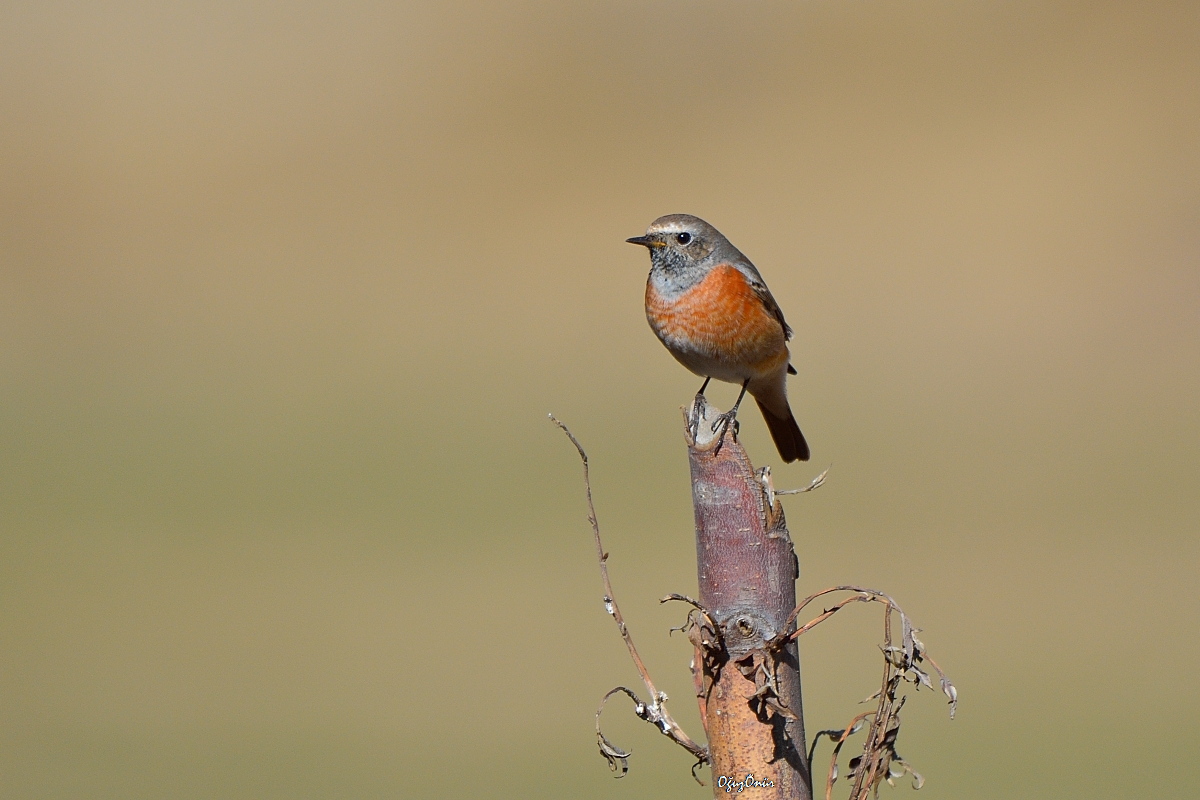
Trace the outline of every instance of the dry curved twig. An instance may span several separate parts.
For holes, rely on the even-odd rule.
[[[634,644],[615,598],[607,568],[608,554],[604,551],[591,491],[588,457],[581,444],[566,426],[551,414],[548,418],[561,429],[575,447],[582,461],[588,509],[588,520],[591,526],[604,588],[604,608],[614,620],[651,700],[646,704],[633,691],[625,687],[617,687],[606,694],[596,713],[596,726],[598,747],[614,772],[620,770],[619,778],[627,773],[630,753],[614,745],[601,732],[600,717],[606,703],[614,694],[624,692],[635,702],[635,714],[640,718],[653,724],[660,732],[685,749],[697,759],[697,767],[709,761],[708,749],[691,739],[675,721],[666,708],[667,695],[656,688],[647,669]]]
[[[899,713],[907,697],[898,693],[903,682],[910,682],[918,689],[923,685],[932,689],[932,682],[921,664],[927,661],[938,674],[942,691],[949,699],[951,720],[956,712],[957,690],[934,660],[927,655],[924,645],[915,635],[918,630],[893,598],[880,591],[852,585],[841,585],[816,592],[797,605],[789,617],[789,626],[804,608],[820,597],[839,591],[855,592],[852,596],[841,601],[789,634],[777,638],[774,646],[796,639],[853,602],[876,602],[884,604],[884,668],[881,689],[866,701],[878,700],[876,710],[858,715],[843,731],[822,731],[815,736],[810,754],[810,764],[818,741],[823,734],[836,742],[827,775],[825,798],[830,800],[833,785],[838,778],[838,758],[845,741],[860,729],[867,719],[871,719],[862,754],[849,761],[850,774],[854,779],[849,800],[862,800],[884,781],[893,786],[896,778],[911,773],[915,789],[925,781],[895,750],[900,724]],[[893,645],[892,612],[899,614],[901,622],[901,644]]]

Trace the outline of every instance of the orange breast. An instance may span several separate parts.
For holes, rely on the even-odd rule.
[[[788,359],[785,336],[779,320],[770,312],[739,270],[728,264],[714,268],[703,281],[676,298],[669,299],[659,294],[649,282],[646,294],[646,312],[651,326],[666,346],[682,360],[682,352],[689,352],[732,365],[741,365],[755,372],[773,371]]]

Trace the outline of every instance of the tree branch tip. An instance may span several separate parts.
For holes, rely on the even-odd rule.
[[[586,453],[580,442],[565,424],[559,420],[552,413],[547,415],[549,420],[563,431],[578,451],[581,458],[586,466],[588,462],[588,458]]]

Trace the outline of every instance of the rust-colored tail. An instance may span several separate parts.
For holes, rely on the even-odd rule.
[[[781,457],[786,464],[798,459],[802,461],[809,461],[810,453],[809,448],[794,416],[788,407],[786,418],[774,415],[761,401],[756,399],[757,403]]]

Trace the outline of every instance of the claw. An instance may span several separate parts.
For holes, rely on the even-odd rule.
[[[719,416],[713,424],[711,429],[714,434],[721,428],[717,443],[714,449],[714,456],[719,454],[725,436],[732,426],[735,442],[740,428],[740,425],[736,418],[736,407],[735,409]]]
[[[711,427],[712,432],[716,433],[719,427],[723,425],[728,427],[731,423],[736,437],[740,431],[740,421],[736,419],[735,412],[728,412],[722,415],[715,421]]]
[[[748,377],[743,383],[737,400],[729,411],[719,416],[712,426],[712,432],[716,433],[719,425],[722,429],[714,451],[714,457],[719,454],[725,436],[732,424],[735,440],[737,438],[739,427],[736,417],[740,404],[746,393],[750,382]]]

